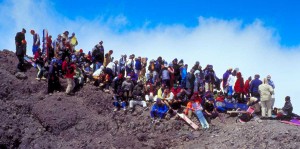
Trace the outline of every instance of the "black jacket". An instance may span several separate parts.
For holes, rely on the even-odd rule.
[[[283,108],[282,109],[286,114],[291,115],[293,110],[293,107],[290,101],[286,101]]]

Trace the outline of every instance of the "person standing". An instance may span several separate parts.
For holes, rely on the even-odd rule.
[[[70,37],[69,38],[70,43],[71,47],[71,51],[74,52],[75,50],[75,46],[79,45],[78,44],[78,41],[75,35],[75,33],[72,33],[72,36]]]
[[[245,82],[244,85],[244,92],[246,96],[246,97],[250,97],[250,82],[252,81],[252,77],[251,76],[249,77],[248,78]]]
[[[234,92],[235,92],[237,96],[236,96],[238,101],[241,103],[242,103],[246,102],[244,100],[244,80],[240,71],[239,73],[238,71],[237,75],[237,79],[234,86]]]
[[[263,82],[264,83],[258,86],[258,90],[260,94],[261,108],[262,114],[261,112],[262,117],[269,117],[269,119],[272,115],[271,110],[272,112],[271,105],[271,95],[273,94],[273,90],[272,86],[269,85],[268,82],[267,78],[264,78]]]
[[[272,82],[271,77],[269,74],[267,77],[268,83],[273,89],[274,90],[275,89],[275,85],[273,81]],[[273,92],[271,99],[271,109],[273,109],[275,101],[275,93]]]
[[[104,64],[104,67],[108,67],[106,66],[111,62],[112,62],[113,59],[112,58],[113,50],[109,50],[109,52],[105,54],[104,62],[103,66]]]
[[[230,76],[232,72],[232,68],[227,69],[226,71],[223,75],[223,80],[222,78],[223,82],[223,86],[221,87],[223,87],[223,91],[227,96],[229,89],[228,82],[229,76]]]
[[[52,37],[50,34],[49,37],[47,39],[47,49],[48,47],[47,58],[48,62],[50,62],[54,56],[54,50],[52,42]]]
[[[259,91],[258,88],[260,84],[261,86],[262,82],[260,79],[259,81],[260,75],[256,74],[254,77],[254,81],[253,79],[250,84],[250,89],[251,97],[255,97],[259,99],[260,101],[260,95],[258,91]]]
[[[100,68],[103,64],[104,60],[104,51],[103,42],[101,41],[100,40],[99,44],[95,45],[95,46],[92,51],[93,71],[94,72]]]
[[[50,68],[49,66],[48,81],[48,94],[51,95],[55,91],[53,90],[60,91],[61,87],[61,85],[59,81],[59,72],[58,65],[56,60],[53,60],[51,63]]]
[[[32,48],[33,56],[35,54],[40,46],[40,38],[39,34],[38,34],[33,30],[30,31],[30,32],[33,36],[33,44]]]
[[[26,44],[25,35],[26,31],[23,27],[22,31],[17,33],[15,37],[16,53],[17,58],[18,56],[19,64],[18,62],[17,69],[20,71],[24,71],[24,67],[23,69],[24,63],[24,57],[26,54]]]

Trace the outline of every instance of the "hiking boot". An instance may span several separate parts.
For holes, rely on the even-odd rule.
[[[40,78],[36,78],[36,80],[40,81],[41,79]]]
[[[118,109],[116,108],[112,111],[116,112]]]
[[[109,93],[111,91],[107,89],[104,90],[105,93]]]
[[[40,78],[43,80],[46,80],[46,78],[44,77]]]

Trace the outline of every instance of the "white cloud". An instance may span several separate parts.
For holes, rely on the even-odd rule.
[[[7,40],[0,40],[1,49],[9,49],[14,50],[14,39],[15,33],[24,27],[28,30],[35,29],[42,35],[42,28],[47,28],[54,38],[58,34],[66,30],[76,33],[79,41],[78,48],[82,48],[86,51],[91,50],[93,46],[103,39],[106,50],[113,49],[116,58],[125,53],[146,56],[151,59],[162,55],[168,62],[175,58],[184,59],[187,64],[191,67],[197,59],[202,65],[213,64],[216,72],[220,77],[228,67],[239,67],[245,79],[257,73],[264,77],[270,73],[276,85],[276,107],[282,107],[284,103],[284,97],[290,95],[296,112],[300,114],[300,106],[298,90],[300,71],[297,66],[300,62],[300,46],[284,47],[279,44],[280,37],[276,33],[276,29],[265,27],[261,21],[257,20],[250,24],[243,24],[243,20],[225,20],[214,18],[209,18],[199,17],[199,24],[195,27],[187,27],[181,24],[167,25],[162,24],[150,29],[146,25],[152,22],[149,19],[141,29],[130,30],[120,33],[116,30],[127,25],[130,25],[130,21],[124,15],[114,16],[104,19],[100,16],[93,20],[89,20],[79,17],[74,20],[69,19],[55,11],[51,4],[47,1],[28,1],[8,0],[1,3],[0,8],[0,34],[2,38]],[[28,49],[31,49],[32,38],[29,33],[26,36],[29,44]],[[33,10],[38,7],[38,11]]]

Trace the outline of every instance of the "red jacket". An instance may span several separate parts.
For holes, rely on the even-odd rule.
[[[66,72],[68,63],[65,59],[62,64],[62,71],[65,72]]]
[[[182,88],[178,87],[176,89],[173,87],[172,86],[171,91],[174,95],[174,97],[182,90],[180,89]]]
[[[65,77],[68,78],[73,79],[74,78],[76,66],[73,64],[69,64],[70,66],[68,67],[70,68],[66,70],[66,74]]]
[[[246,80],[244,87],[244,91],[245,93],[249,93],[250,84],[250,80]]]
[[[225,98],[223,95],[219,95],[218,97],[217,95],[216,101],[220,102],[224,102]]]
[[[240,72],[238,72],[237,75],[237,79],[234,86],[234,89],[236,93],[244,93],[244,82],[243,77],[242,77]]]

